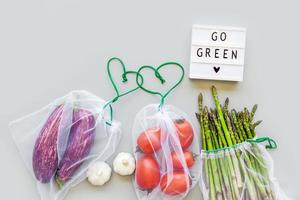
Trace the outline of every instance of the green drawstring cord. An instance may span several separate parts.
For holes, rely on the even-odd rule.
[[[257,143],[268,142],[268,145],[264,146],[268,149],[276,149],[277,147],[277,143],[272,139],[268,137],[262,137],[255,139],[249,139],[244,141],[248,142]]]
[[[104,110],[109,106],[110,117],[110,121],[108,122],[106,122],[106,124],[111,126],[113,118],[113,110],[111,105],[116,102],[119,98],[129,94],[140,88],[138,87],[132,89],[121,94],[120,93],[118,88],[112,76],[111,69],[110,71],[111,62],[116,61],[120,63],[122,68],[123,73],[122,76],[122,82],[124,83],[128,81],[127,76],[129,74],[136,74],[136,76],[140,78],[142,85],[144,81],[144,80],[142,76],[136,72],[134,71],[127,71],[125,65],[122,60],[116,57],[112,57],[114,58],[110,58],[107,63],[107,70],[110,81],[116,93],[116,96],[110,100],[103,106],[103,110]]]
[[[259,137],[261,138],[253,139],[249,139],[245,140],[245,142],[254,143],[259,143],[268,142],[268,143],[265,147],[268,149],[276,149],[277,147],[277,143],[272,139],[268,137]],[[217,149],[209,150],[205,150],[202,152],[209,153],[216,153],[221,151],[233,149],[239,146],[240,146],[241,142],[240,144],[237,144],[230,147],[226,147]]]
[[[103,106],[103,110],[104,110],[109,106],[110,117],[110,121],[105,123],[109,125],[113,124],[112,123],[113,117],[113,109],[111,105],[116,102],[119,98],[135,91],[140,88],[149,93],[159,95],[161,98],[159,106],[160,111],[165,102],[165,99],[173,89],[175,89],[182,81],[184,77],[184,69],[182,65],[178,63],[174,62],[167,62],[160,65],[156,68],[147,65],[140,67],[138,71],[127,71],[124,62],[119,58],[115,57],[108,59],[107,66],[107,70],[110,81],[116,93],[116,96],[110,100]],[[163,94],[159,92],[147,89],[143,87],[144,79],[140,72],[147,67],[155,72],[155,75],[160,81],[162,85],[165,81],[164,78],[160,75],[159,70],[164,67],[169,65],[174,65],[180,68],[182,73],[180,79],[164,94]],[[112,76],[111,69],[110,69],[112,61],[116,61],[119,62],[121,66],[123,71],[122,78],[122,83],[127,82],[127,75],[130,74],[136,74],[136,82],[138,86],[138,87],[135,88],[120,94],[119,90]]]
[[[174,90],[182,81],[184,77],[185,72],[183,66],[180,64],[176,62],[167,62],[160,65],[156,68],[152,66],[146,65],[140,67],[137,73],[136,80],[138,86],[143,90],[148,93],[156,95],[159,95],[161,98],[159,106],[159,109],[160,111],[165,102],[166,97],[168,96],[170,92]],[[139,77],[144,77],[141,75],[141,71],[147,68],[153,71],[154,71],[156,77],[160,80],[161,84],[163,84],[165,83],[165,79],[160,75],[159,71],[161,68],[172,65],[176,66],[180,68],[182,73],[180,78],[167,92],[163,94],[157,91],[152,90],[148,89],[143,86],[143,82],[141,82],[140,81]],[[141,80],[143,81],[143,79]]]

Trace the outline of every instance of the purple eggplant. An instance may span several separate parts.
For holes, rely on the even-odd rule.
[[[57,169],[58,165],[58,159],[57,142],[58,134],[64,106],[60,105],[55,108],[48,118],[40,132],[34,146],[32,161],[33,169],[35,176],[40,182],[44,183],[48,183],[54,175]]]
[[[67,147],[61,160],[56,174],[56,181],[60,187],[73,176],[76,171],[81,165],[90,152],[91,149],[94,142],[95,136],[95,119],[92,113],[88,110],[79,108],[75,108],[73,112],[73,123],[69,135]]]

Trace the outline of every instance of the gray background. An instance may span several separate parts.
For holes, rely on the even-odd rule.
[[[86,89],[105,99],[111,98],[114,94],[106,74],[105,65],[108,58],[112,56],[120,56],[131,70],[142,64],[157,65],[163,61],[174,60],[183,64],[187,71],[189,65],[191,30],[192,24],[211,24],[247,27],[247,38],[244,82],[238,83],[207,81],[190,81],[186,75],[183,83],[168,97],[167,102],[180,108],[190,115],[197,129],[199,129],[193,113],[197,110],[196,97],[201,90],[205,96],[205,104],[213,105],[209,88],[213,83],[217,86],[222,99],[229,95],[233,107],[240,109],[244,106],[252,106],[255,102],[260,105],[256,118],[265,120],[258,130],[259,135],[272,136],[277,142],[280,148],[271,152],[275,166],[275,174],[284,190],[295,199],[299,199],[300,165],[298,145],[300,140],[299,123],[299,61],[298,57],[300,37],[299,20],[300,16],[299,7],[295,1],[265,1],[257,0],[247,1],[176,1],[172,0],[132,1],[66,0],[0,0],[0,89],[1,93],[0,116],[0,199],[39,199],[33,179],[28,174],[16,149],[7,127],[8,122],[38,109],[47,104],[52,100],[74,89]],[[66,199],[78,200],[83,199],[136,199],[131,180],[114,174],[110,182],[103,187],[98,188],[90,186],[86,181],[71,190]],[[132,151],[131,130],[135,114],[145,105],[159,101],[158,97],[139,92],[122,99],[114,105],[116,119],[121,121],[123,126],[123,138],[117,151]],[[201,199],[200,189],[196,186],[186,199]],[[170,69],[165,75],[170,83],[176,77]],[[115,73],[117,78],[120,71],[116,66]],[[147,74],[148,84],[152,77]]]

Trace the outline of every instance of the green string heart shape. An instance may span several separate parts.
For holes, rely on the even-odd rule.
[[[161,108],[165,101],[165,99],[182,81],[184,77],[185,72],[183,66],[180,64],[176,62],[167,62],[160,65],[156,68],[152,66],[148,65],[141,66],[138,71],[137,73],[136,80],[138,86],[143,90],[151,94],[155,94],[160,96],[161,98],[160,106],[159,107]],[[165,83],[165,79],[163,78],[159,72],[162,68],[169,67],[171,66],[175,66],[180,68],[181,70],[181,75],[177,81],[164,93],[146,88],[143,85],[143,81],[144,83],[143,77],[141,73],[144,69],[149,69],[153,71],[155,75],[155,77],[159,79],[162,85],[163,84]],[[138,79],[141,77],[143,79]]]
[[[119,99],[119,97],[125,96],[126,95],[139,89],[139,86],[136,87],[132,89],[120,94],[119,88],[118,87],[112,75],[111,69],[111,64],[114,60],[115,61],[119,62],[123,72],[122,75],[122,82],[124,83],[128,81],[127,76],[129,74],[135,75],[141,78],[140,79],[143,83],[143,77],[142,77],[135,71],[127,71],[127,70],[123,61],[120,59],[116,57],[114,57],[110,59],[109,60],[107,63],[107,70],[109,78],[113,87],[115,91],[116,95],[110,102],[111,103],[113,103]]]
[[[112,73],[110,68],[113,61],[115,61],[119,62],[122,68],[123,73],[122,74],[122,82],[124,83],[128,81],[127,76],[129,74],[137,76],[135,77],[140,77],[141,82],[143,83],[143,77],[140,75],[135,71],[127,71],[125,65],[122,60],[116,57],[114,57],[110,59],[109,60],[107,63],[107,70],[109,78],[114,89],[116,94],[116,96],[109,101],[103,106],[103,110],[108,106],[109,106],[110,116],[110,122],[105,122],[109,125],[111,125],[113,117],[113,110],[111,104],[115,102],[121,97],[126,95],[139,89],[139,86],[120,94],[119,89],[113,78]]]

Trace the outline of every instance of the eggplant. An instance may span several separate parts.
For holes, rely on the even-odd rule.
[[[33,153],[32,162],[33,169],[36,179],[43,183],[48,183],[55,174],[58,166],[58,160],[57,141],[59,129],[60,124],[64,107],[63,105],[58,105],[52,112],[49,116],[39,134],[35,142]]]
[[[56,181],[59,187],[62,187],[64,183],[71,179],[76,171],[81,165],[89,154],[95,139],[95,119],[92,113],[88,110],[79,108],[75,108],[73,111],[73,120],[72,118],[73,123],[70,132],[66,149],[62,158],[59,164],[58,169],[56,173]]]

